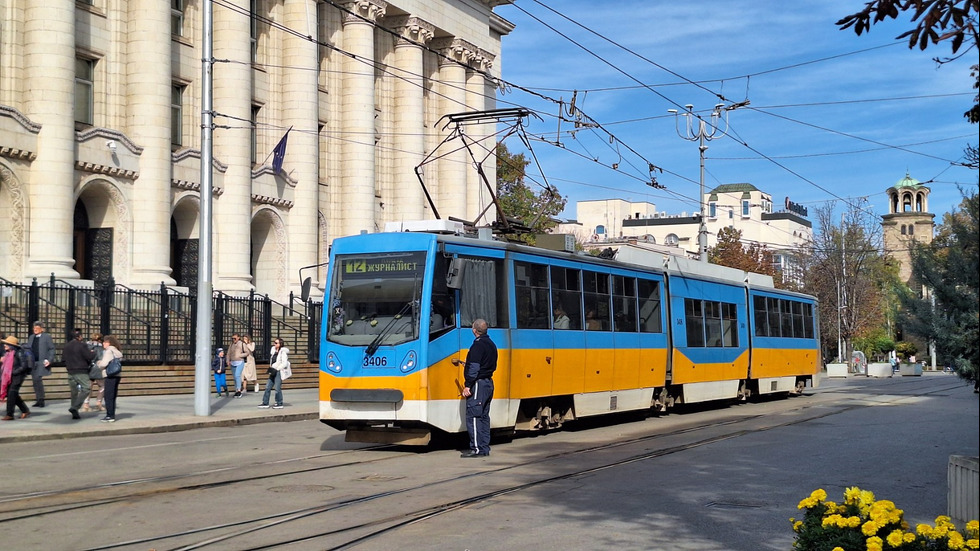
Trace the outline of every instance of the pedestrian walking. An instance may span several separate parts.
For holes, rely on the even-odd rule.
[[[20,388],[27,376],[32,374],[24,353],[17,338],[13,336],[8,336],[2,340],[5,352],[3,358],[4,370],[9,370],[11,378],[7,391],[6,415],[0,419],[7,421],[14,420],[15,407],[21,410],[20,419],[27,419],[30,415],[30,410],[20,395]]]
[[[461,393],[466,400],[466,426],[469,437],[469,450],[461,454],[464,459],[490,455],[490,406],[494,391],[492,376],[496,368],[498,354],[496,346],[487,334],[488,324],[484,319],[476,319],[472,325],[472,331],[475,338],[467,354],[464,365],[464,384]],[[454,357],[452,363],[457,366],[462,362]]]
[[[242,374],[245,364],[245,349],[244,344],[241,339],[240,335],[236,333],[232,337],[232,344],[228,347],[227,356],[234,374],[236,390],[235,397],[239,399],[242,395]]]
[[[249,335],[243,335],[243,341],[246,352],[245,365],[242,375],[242,394],[248,393],[247,392],[249,382],[253,384],[256,393],[260,389],[257,380],[257,372],[254,354],[255,344]]]
[[[227,374],[228,368],[228,362],[223,348],[218,348],[215,357],[212,362],[212,370],[214,374],[214,379],[217,395],[219,398],[221,395],[222,389],[224,389],[225,396],[228,396]]]
[[[271,364],[267,371],[268,378],[262,402],[258,407],[261,408],[269,408],[270,392],[275,389],[275,402],[272,409],[282,409],[284,406],[283,396],[281,388],[282,384],[282,370],[289,366],[288,355],[289,349],[284,346],[284,342],[280,337],[273,340],[273,346],[271,350]]]
[[[11,371],[3,360],[6,354],[6,348],[2,348],[0,351],[0,404],[5,404],[11,380]],[[0,341],[6,339],[6,334],[0,332]]]
[[[103,344],[104,350],[102,358],[98,364],[103,370],[104,375],[105,391],[104,396],[105,400],[106,416],[101,419],[102,422],[116,422],[116,401],[118,394],[119,385],[121,380],[121,372],[111,374],[107,372],[107,368],[114,358],[122,361],[123,355],[121,349],[121,345],[114,335],[106,335],[103,339]]]
[[[70,406],[68,410],[74,420],[80,419],[79,409],[88,397],[91,389],[91,384],[89,375],[90,369],[90,362],[94,360],[95,354],[83,341],[82,332],[76,329],[73,334],[73,339],[66,343],[63,352],[63,360],[66,366],[71,399]]]
[[[32,325],[33,334],[28,339],[27,348],[32,352],[35,363],[32,373],[32,382],[36,400],[32,407],[45,408],[45,391],[43,381],[43,377],[51,375],[50,365],[55,361],[55,347],[50,334],[46,333],[43,323],[35,320]]]
[[[82,406],[81,412],[87,412],[92,411],[90,402],[94,397],[96,405],[94,409],[97,411],[104,411],[103,401],[105,385],[103,371],[97,364],[102,358],[104,351],[102,334],[98,333],[94,333],[86,344],[90,350],[94,352],[94,358],[90,364],[90,381],[91,389]]]

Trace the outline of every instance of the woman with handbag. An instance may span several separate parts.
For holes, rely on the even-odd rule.
[[[255,344],[248,334],[243,337],[243,347],[246,355],[245,360],[245,366],[242,375],[242,394],[247,393],[248,382],[255,384],[255,392],[258,392],[257,374],[256,365],[254,357]]]
[[[91,362],[89,375],[91,383],[91,390],[81,409],[82,412],[88,412],[92,411],[90,404],[91,399],[95,397],[95,411],[104,411],[103,401],[104,389],[105,388],[103,370],[98,364],[102,357],[104,352],[102,335],[98,333],[94,333],[86,344],[95,354],[95,359]]]
[[[118,394],[118,389],[121,378],[121,360],[123,356],[121,349],[121,345],[114,335],[106,335],[103,340],[103,346],[104,350],[102,358],[98,361],[98,365],[104,370],[104,392],[106,415],[101,422],[115,422],[116,399]]]
[[[283,370],[289,368],[288,353],[288,349],[281,338],[276,338],[273,342],[271,360],[271,364],[267,371],[268,375],[268,379],[262,402],[258,407],[264,409],[270,407],[269,402],[271,392],[274,386],[276,394],[275,396],[276,400],[273,409],[281,409],[284,407],[283,398],[281,387],[283,378]]]

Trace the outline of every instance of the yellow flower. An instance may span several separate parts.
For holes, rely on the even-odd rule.
[[[918,524],[916,527],[916,533],[921,536],[929,538],[932,538],[932,527],[927,524]]]
[[[867,536],[874,536],[877,532],[880,526],[874,521],[869,520],[862,525],[862,533]]]
[[[838,546],[834,548],[833,547],[832,551],[845,551],[842,547]]]
[[[867,539],[866,543],[867,551],[882,551],[883,540],[876,536]]]
[[[959,550],[964,549],[965,543],[963,536],[955,531],[951,531],[949,537],[947,544],[949,549],[954,550]]]
[[[858,487],[849,487],[851,488],[846,488],[844,493],[845,503],[849,504],[858,502],[860,498],[861,493],[861,489]]]
[[[795,521],[793,524],[793,530],[798,533],[803,525],[803,522],[801,521]]]
[[[819,501],[823,501],[827,498],[827,494],[825,490],[821,489],[817,489],[812,492],[810,497],[815,499]]]
[[[975,538],[971,538],[965,542],[966,547],[969,549],[980,549],[980,539]]]
[[[973,535],[977,535],[978,532],[980,532],[980,522],[977,520],[972,520],[966,523],[966,530],[969,534]]]
[[[905,532],[903,536],[903,541],[906,543],[911,543],[915,541],[916,537],[914,533],[910,532]]]
[[[903,541],[903,532],[900,530],[894,530],[887,536],[886,540],[888,544],[892,547],[898,547],[902,545]]]
[[[847,518],[847,528],[857,528],[861,526],[861,518],[857,516],[852,516]]]

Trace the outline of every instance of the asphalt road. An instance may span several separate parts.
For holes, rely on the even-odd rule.
[[[910,523],[929,522],[946,511],[946,474],[950,454],[979,455],[978,396],[955,376],[934,375],[915,378],[826,380],[803,397],[697,409],[639,420],[633,419],[495,443],[489,459],[461,459],[453,449],[418,450],[344,443],[343,435],[313,420],[200,429],[174,433],[92,437],[58,441],[4,443],[0,448],[0,528],[11,548],[24,549],[441,549],[541,549],[790,550],[794,538],[788,518],[799,515],[795,505],[817,487],[839,501],[845,487],[857,485],[897,504]]]

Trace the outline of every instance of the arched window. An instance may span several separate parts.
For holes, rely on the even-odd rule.
[[[908,228],[908,234],[910,235],[914,235],[914,225],[912,225],[910,224]]]
[[[679,237],[675,234],[671,233],[666,236],[665,240],[665,244],[669,246],[676,246],[679,242]]]
[[[906,235],[907,234],[907,230],[905,225],[902,225],[901,228],[901,233],[902,235]]]
[[[596,228],[595,233],[600,236],[604,235],[606,233],[604,225],[598,225]]]

